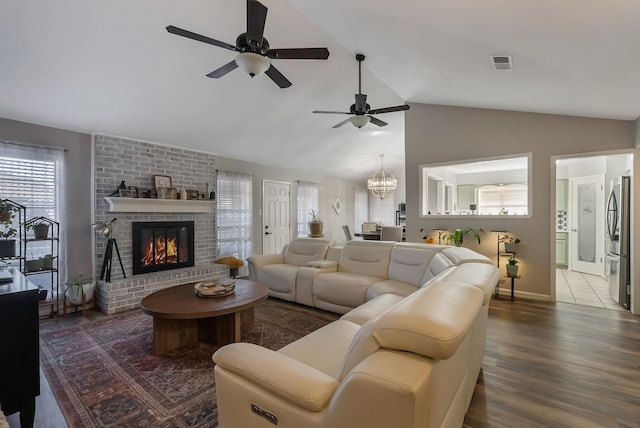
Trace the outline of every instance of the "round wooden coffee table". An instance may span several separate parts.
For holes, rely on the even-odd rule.
[[[234,293],[228,296],[220,297],[198,297],[194,291],[195,282],[172,287],[155,292],[144,298],[141,303],[142,310],[153,317],[154,353],[158,355],[183,346],[194,344],[199,341],[211,341],[219,345],[240,341],[240,333],[241,323],[251,322],[253,318],[253,309],[255,304],[267,298],[268,294],[268,287],[262,283],[248,280],[237,279]]]

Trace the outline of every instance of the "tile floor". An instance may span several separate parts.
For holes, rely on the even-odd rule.
[[[609,296],[609,287],[605,278],[564,269],[556,269],[556,301],[583,305],[623,311],[626,309],[619,305]]]

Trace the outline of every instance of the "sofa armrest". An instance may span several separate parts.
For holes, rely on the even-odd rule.
[[[309,306],[313,306],[313,295],[312,288],[315,277],[323,273],[336,272],[337,270],[337,262],[330,262],[336,265],[322,268],[316,267],[299,267],[296,280],[296,302],[302,304]]]
[[[309,267],[318,268],[330,268],[339,266],[337,261],[329,260],[317,260],[315,261],[311,261],[307,262],[307,266]]]
[[[326,407],[340,384],[337,380],[314,368],[283,354],[250,343],[234,343],[222,347],[212,355],[213,361],[217,364],[216,369],[220,368],[232,372],[248,381],[256,384],[263,388],[292,403],[305,409],[316,412]]]
[[[267,254],[265,255],[255,255],[251,256],[246,260],[248,261],[249,279],[254,281],[257,280],[257,270],[262,267],[269,264],[282,264],[284,261],[284,256],[281,254]]]

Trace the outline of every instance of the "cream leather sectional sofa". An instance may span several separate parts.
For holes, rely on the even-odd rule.
[[[295,292],[289,289],[285,294],[292,300],[344,314],[341,318],[277,351],[246,343],[234,343],[220,348],[214,355],[216,384],[220,427],[278,427],[375,428],[461,427],[472,396],[484,353],[489,302],[500,273],[488,258],[467,249],[435,245],[368,241],[349,241],[342,249],[337,260],[311,260],[295,269]],[[253,274],[260,281],[260,272],[265,266],[263,256],[253,257]],[[297,249],[293,241],[294,253],[311,251]],[[281,265],[287,259],[283,253]]]

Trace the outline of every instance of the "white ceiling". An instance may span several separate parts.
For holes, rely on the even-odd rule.
[[[0,117],[90,133],[95,131],[210,152],[223,156],[280,167],[308,170],[326,175],[363,179],[379,166],[378,154],[385,153],[385,167],[400,176],[404,162],[404,113],[390,113],[377,116],[390,124],[386,127],[330,127],[347,116],[311,114],[311,110],[348,110],[357,91],[357,52],[365,54],[362,88],[373,108],[416,102],[635,120],[640,114],[640,3],[636,0],[518,0],[395,0],[261,0],[269,9],[264,33],[272,48],[329,47],[328,61],[274,60],[274,64],[294,85],[283,91],[264,75],[251,80],[238,69],[220,79],[209,79],[204,75],[235,58],[233,52],[170,34],[164,28],[170,24],[232,44],[246,26],[245,0],[0,0]],[[513,55],[514,72],[493,71],[490,55]]]

